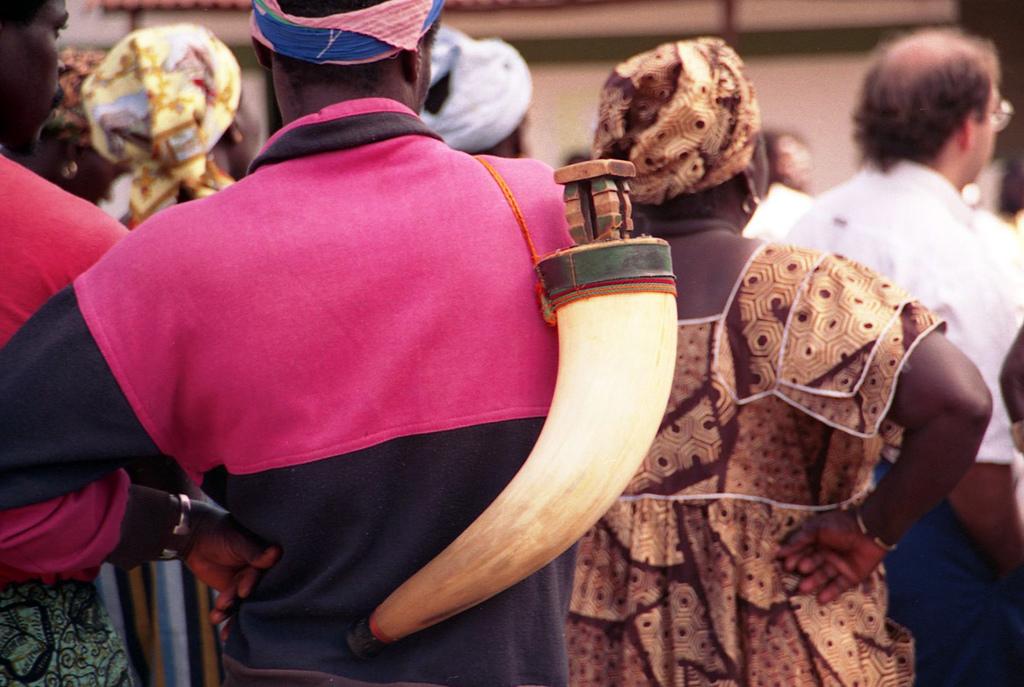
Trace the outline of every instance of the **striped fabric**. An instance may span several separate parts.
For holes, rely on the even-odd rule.
[[[143,687],[220,687],[222,671],[219,642],[216,629],[206,620],[212,604],[212,592],[179,561],[153,562],[127,572],[105,564],[96,583],[105,606],[119,635],[126,645],[135,683]]]
[[[322,17],[301,17],[285,13],[275,0],[253,0],[253,11],[250,24],[253,38],[278,54],[317,64],[356,64],[386,59],[401,50],[416,50],[420,40],[438,18],[444,4],[443,0],[391,0],[356,11]]]

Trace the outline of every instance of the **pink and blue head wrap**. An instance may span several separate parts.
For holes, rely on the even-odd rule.
[[[254,0],[251,27],[253,37],[276,53],[292,58],[312,63],[350,65],[382,60],[403,51],[416,50],[420,40],[438,18],[445,0],[389,0],[364,9],[321,17],[304,17],[288,14],[281,9],[278,0]]]

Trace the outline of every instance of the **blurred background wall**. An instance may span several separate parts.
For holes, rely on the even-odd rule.
[[[1024,112],[1024,0],[447,0],[444,21],[476,37],[498,36],[518,47],[530,65],[535,83],[534,103],[529,116],[528,141],[530,155],[557,166],[572,152],[588,149],[598,91],[612,67],[626,57],[671,39],[708,34],[722,35],[739,48],[758,91],[766,125],[794,131],[807,139],[815,159],[814,192],[824,191],[850,176],[859,164],[852,138],[851,112],[873,47],[883,38],[925,25],[958,25],[996,41],[1004,62],[1004,94]],[[253,108],[263,124],[263,137],[277,125],[269,83],[248,45],[248,0],[67,0],[72,19],[63,43],[107,48],[133,27],[189,20],[208,26],[233,48],[243,67],[246,107]],[[998,155],[1004,158],[1024,153],[1024,116],[1018,116],[1000,138]],[[983,200],[990,205],[999,162],[982,178]]]

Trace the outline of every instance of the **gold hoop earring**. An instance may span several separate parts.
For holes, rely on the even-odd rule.
[[[65,163],[60,169],[60,174],[64,179],[71,180],[77,175],[79,168],[78,164],[73,159]]]

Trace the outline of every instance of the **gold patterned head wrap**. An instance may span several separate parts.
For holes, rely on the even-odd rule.
[[[632,197],[640,203],[655,205],[682,194],[696,193],[719,185],[747,168],[753,155],[760,127],[760,113],[753,86],[744,75],[742,59],[720,38],[707,37],[664,44],[618,65],[606,82],[600,97],[598,124],[593,148],[594,158],[615,158],[628,160],[636,166],[637,176],[629,181]]]
[[[82,86],[84,81],[100,64],[106,53],[102,51],[67,47],[59,53],[60,70],[59,82],[63,95],[61,102],[44,124],[43,133],[45,137],[73,143],[83,147],[91,147],[90,136],[90,128],[82,100]]]
[[[207,29],[194,25],[182,24],[138,30],[127,35],[114,47],[83,86],[83,98],[91,127],[93,147],[111,162],[130,164],[134,173],[130,199],[131,227],[138,224],[160,209],[172,204],[182,195],[189,198],[205,197],[231,184],[233,180],[217,167],[209,153],[236,117],[240,94],[240,67],[229,49]]]

